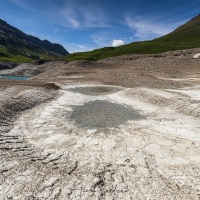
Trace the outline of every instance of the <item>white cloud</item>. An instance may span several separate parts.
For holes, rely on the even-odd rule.
[[[111,46],[114,47],[120,46],[125,44],[125,41],[121,40],[117,40],[115,39],[111,42]]]
[[[142,18],[140,17],[136,17],[132,18],[128,16],[125,19],[127,27],[128,26],[135,31],[135,35],[139,40],[143,40],[152,39],[166,34],[174,30],[179,24],[179,23],[174,24],[168,23],[166,24],[162,22],[163,23],[161,23],[147,19]],[[181,25],[181,22],[180,23]]]

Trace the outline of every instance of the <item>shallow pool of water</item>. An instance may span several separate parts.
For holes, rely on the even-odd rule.
[[[31,78],[32,77],[26,76],[6,76],[8,75],[2,76],[0,74],[0,78],[12,80],[27,80]]]
[[[82,94],[95,96],[102,95],[106,95],[114,93],[120,91],[121,89],[116,87],[102,86],[93,86],[91,87],[78,87],[70,89],[70,91],[77,93],[81,93]]]

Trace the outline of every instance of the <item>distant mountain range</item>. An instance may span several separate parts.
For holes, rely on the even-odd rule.
[[[114,48],[115,47],[108,47],[91,51],[90,52],[74,53],[66,56],[66,59],[70,61],[79,60],[95,60],[116,56],[128,54],[152,54],[165,52],[170,51],[189,49],[195,48],[199,48],[200,46],[200,15],[198,15],[185,24],[181,26],[172,32],[166,35],[156,39],[150,41],[136,42]]]
[[[44,59],[54,58],[67,55],[69,53],[62,45],[49,42],[48,40],[40,40],[39,38],[26,34],[18,29],[10,25],[6,22],[0,19],[0,60],[8,60],[13,61],[18,60],[23,62],[24,61],[35,60],[43,58]]]

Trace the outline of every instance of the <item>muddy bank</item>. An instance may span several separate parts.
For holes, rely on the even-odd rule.
[[[0,61],[0,70],[11,69],[12,69],[19,65],[18,63],[6,61]]]
[[[38,84],[38,86],[31,87],[29,84],[25,86],[21,85],[20,84],[16,86],[12,81],[8,81],[6,85],[1,85],[0,90],[0,131],[3,132],[10,130],[11,127],[14,122],[19,114],[20,114],[24,111],[32,108],[42,103],[52,99],[57,93],[57,91],[58,87],[57,87],[53,84],[44,84],[42,85]]]

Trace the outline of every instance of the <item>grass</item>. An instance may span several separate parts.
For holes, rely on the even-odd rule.
[[[54,60],[58,59],[58,58],[50,54],[46,54],[43,52],[36,52],[25,49],[23,49],[20,51],[15,49],[11,47],[7,48],[0,47],[0,60],[3,61],[8,61],[20,63],[32,62],[41,59],[50,60]]]
[[[89,60],[93,61],[106,58],[111,57],[129,54],[152,54],[161,53],[169,51],[182,50],[186,49],[199,48],[200,46],[200,16],[196,16],[198,17],[194,18],[190,21],[177,29],[171,33],[162,37],[150,41],[136,42],[114,48],[110,47],[99,49],[93,51],[87,52],[83,52],[70,54],[65,57],[68,61],[72,61]]]
[[[200,39],[198,39],[194,41],[192,40],[181,40],[173,41],[157,40],[153,41],[137,42],[122,46],[114,48],[108,48],[98,49],[93,51],[87,52],[74,53],[66,56],[65,58],[69,61],[89,60],[93,61],[106,58],[111,57],[129,54],[154,54],[161,53],[169,51],[182,50],[187,49],[196,48],[200,47]]]

